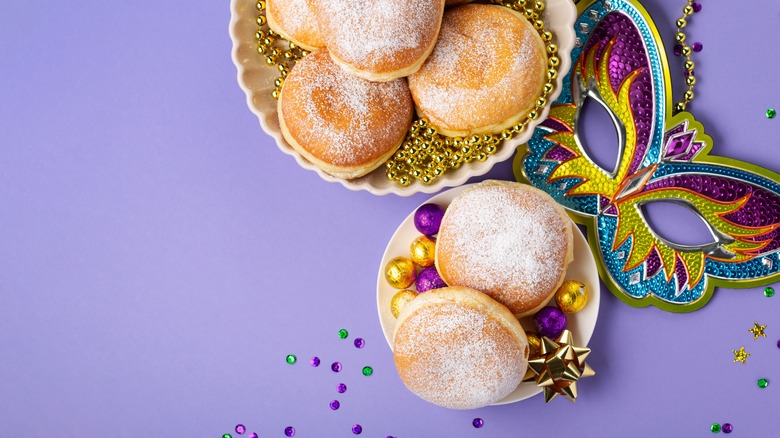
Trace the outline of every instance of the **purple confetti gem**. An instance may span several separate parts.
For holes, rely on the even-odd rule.
[[[693,4],[692,2],[693,11],[696,13],[700,12],[702,10],[702,6],[700,3],[696,2],[694,2]]]
[[[780,348],[780,340],[778,340],[776,345],[777,345],[778,348]]]
[[[678,44],[674,46],[673,51],[674,55],[677,56],[681,56],[682,52],[682,46]]]
[[[294,427],[290,426],[289,426],[285,428],[284,432],[285,436],[289,437],[293,437],[295,435],[295,431]]]
[[[259,438],[259,435],[256,433],[254,432],[249,435],[249,438]]]
[[[354,424],[356,425],[353,425],[352,430],[353,434],[358,435],[362,433],[362,426],[358,424]]]
[[[422,270],[417,276],[416,281],[416,288],[419,293],[426,292],[430,290],[447,287],[447,285],[440,276],[435,266],[431,266]]]
[[[312,367],[317,367],[319,366],[321,362],[319,358],[315,356],[310,359],[310,363]]]
[[[472,422],[473,427],[478,428],[482,428],[484,424],[484,421],[480,418],[475,418]]]
[[[331,410],[338,410],[340,406],[340,402],[337,400],[332,400],[329,405]]]
[[[439,206],[435,204],[424,204],[416,210],[414,217],[414,223],[417,230],[421,233],[427,236],[431,236],[438,233],[444,213],[444,210]]]
[[[363,338],[355,338],[355,348],[362,348],[366,346],[366,341],[363,340]]]
[[[534,321],[539,335],[547,337],[551,339],[555,339],[559,337],[566,327],[567,319],[565,313],[556,307],[548,306],[540,310],[534,317]]]
[[[332,371],[335,372],[339,372],[342,370],[342,366],[340,362],[334,362],[331,366]]]
[[[702,43],[698,42],[695,42],[692,46],[693,51],[698,53],[699,51],[700,53],[703,48],[703,47]]]
[[[347,387],[345,384],[341,383],[337,385],[337,392],[340,393],[344,393],[347,391]]]
[[[239,424],[235,426],[235,432],[240,435],[245,433],[246,429],[246,428],[243,424]]]
[[[733,431],[733,427],[730,423],[726,423],[722,425],[722,431],[727,434],[732,432]]]

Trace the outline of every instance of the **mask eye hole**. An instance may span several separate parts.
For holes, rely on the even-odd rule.
[[[654,234],[672,244],[682,247],[700,247],[709,245],[715,242],[712,232],[704,219],[688,206],[679,202],[658,201],[645,203],[640,206],[642,214],[649,225]]]
[[[599,101],[593,98],[586,98],[578,115],[576,130],[580,144],[582,150],[589,159],[606,173],[614,175],[617,170],[622,148],[618,132],[613,120],[608,111]]]

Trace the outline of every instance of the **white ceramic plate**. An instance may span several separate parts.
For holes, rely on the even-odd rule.
[[[600,301],[599,279],[596,264],[585,237],[574,224],[574,259],[567,269],[566,280],[576,280],[585,284],[590,293],[586,307],[579,312],[568,316],[568,329],[572,332],[576,346],[587,346],[592,336],[596,323]],[[396,325],[396,320],[392,315],[390,309],[391,298],[399,291],[388,285],[384,278],[384,268],[391,259],[398,256],[409,257],[409,248],[412,241],[420,235],[414,225],[414,210],[404,220],[393,235],[386,249],[379,267],[377,282],[377,305],[381,326],[386,339],[392,350],[392,340]],[[517,389],[502,400],[496,403],[497,405],[517,402],[543,392],[534,382],[520,384]],[[456,196],[472,184],[448,190],[433,197],[424,203],[434,203],[445,209]],[[520,322],[526,331],[535,331],[532,317],[524,317]]]
[[[340,183],[350,190],[366,190],[375,195],[385,195],[391,193],[403,196],[409,196],[419,192],[434,193],[446,187],[458,186],[465,183],[468,178],[485,174],[497,163],[511,158],[517,147],[530,139],[535,127],[547,117],[549,110],[549,103],[537,120],[530,123],[524,131],[503,144],[496,153],[483,162],[474,161],[459,168],[450,170],[429,186],[416,181],[405,188],[386,179],[384,166],[359,179],[347,180],[334,177],[325,173],[303,157],[284,141],[279,126],[276,103],[271,94],[277,70],[266,66],[263,56],[257,54],[255,37],[257,12],[255,0],[231,0],[231,10],[230,35],[233,43],[232,58],[237,68],[238,82],[245,93],[250,110],[257,115],[263,131],[275,139],[277,145],[281,151],[294,157],[301,167],[317,172],[321,178],[327,181]],[[563,78],[570,68],[570,53],[574,45],[575,35],[573,26],[577,15],[576,7],[571,0],[547,0],[543,16],[545,23],[554,33],[554,41],[558,47],[561,62],[556,87],[547,102],[553,102],[560,94]]]

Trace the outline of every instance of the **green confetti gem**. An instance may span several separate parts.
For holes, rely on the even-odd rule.
[[[757,386],[760,388],[765,388],[767,387],[769,383],[766,379],[762,378],[757,380]]]
[[[711,432],[714,433],[719,433],[721,430],[721,425],[717,423],[713,423],[710,428]]]
[[[771,287],[766,287],[764,290],[764,295],[767,297],[773,297],[775,293],[774,289]]]
[[[294,355],[291,354],[286,356],[286,362],[291,365],[296,363],[297,361],[297,357]]]
[[[373,370],[371,367],[367,366],[364,366],[362,370],[362,374],[365,376],[370,376],[373,374]]]
[[[777,113],[776,109],[770,108],[766,110],[766,116],[768,119],[772,119],[776,117]]]
[[[230,434],[226,434],[228,433],[224,434],[223,433],[222,438],[232,438],[232,435]]]
[[[347,330],[345,329],[340,329],[338,333],[340,339],[345,339],[347,338],[349,334]]]

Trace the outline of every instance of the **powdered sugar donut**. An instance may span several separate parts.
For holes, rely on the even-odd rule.
[[[320,33],[316,17],[310,3],[311,0],[267,0],[267,6],[266,15],[269,27],[286,39],[307,50],[312,51],[325,46],[325,42]]]
[[[485,293],[506,306],[518,317],[533,314],[543,307],[563,282],[568,264],[573,260],[573,238],[571,222],[563,208],[544,192],[529,185],[499,181],[486,181],[464,191],[453,200],[445,213],[437,239],[436,252],[436,265],[441,276],[448,285],[466,286]]]
[[[333,63],[326,49],[320,49],[311,53],[297,63],[286,79],[278,103],[278,111],[281,130],[286,141],[304,157],[331,175],[349,179],[361,176],[375,169],[390,157],[402,142],[412,122],[413,105],[406,80],[402,79],[382,83],[372,82],[350,75]]]
[[[499,133],[517,123],[533,108],[546,80],[547,62],[544,43],[536,30],[520,13],[500,5],[470,4],[449,9],[444,15],[440,35],[434,50],[418,72],[409,77],[409,83],[419,116],[426,118],[442,134],[453,137],[487,133]]]
[[[526,371],[529,348],[526,336],[518,321],[507,308],[484,294],[465,287],[449,287],[422,293],[404,307],[400,313],[393,343],[395,365],[404,384],[414,393],[429,402],[452,409],[474,409],[497,402],[512,392],[520,383]]]
[[[321,32],[334,61],[353,74],[371,81],[387,81],[406,76],[418,70],[433,49],[438,35],[444,8],[444,0],[313,0]]]

